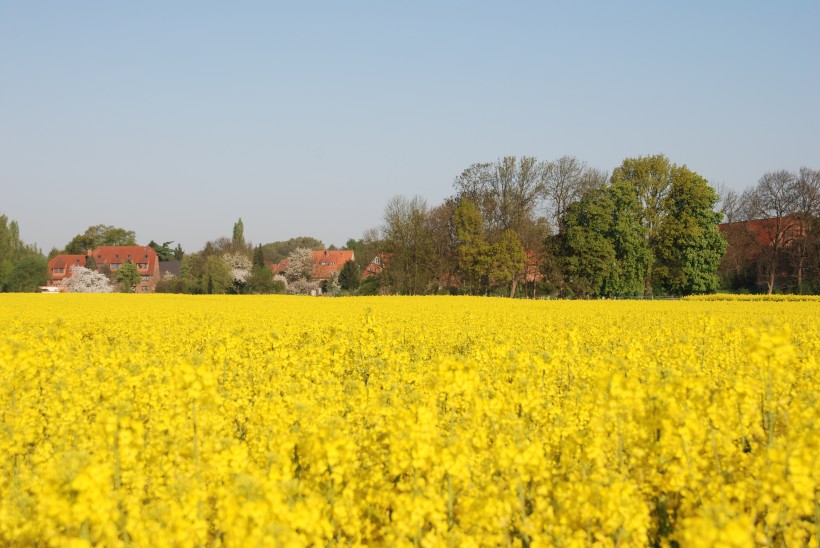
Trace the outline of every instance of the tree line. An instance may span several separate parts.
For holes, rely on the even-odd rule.
[[[714,292],[718,289],[817,292],[820,269],[818,246],[818,171],[803,168],[798,175],[783,172],[766,173],[755,187],[741,193],[724,192],[722,196],[698,173],[660,154],[626,159],[608,175],[569,155],[549,163],[532,157],[507,156],[495,162],[469,165],[454,181],[452,195],[433,208],[422,197],[395,197],[386,205],[379,237],[388,261],[379,281],[381,292],[408,294],[453,293],[480,295],[587,297],[640,297]],[[782,234],[799,219],[800,231],[791,230],[789,239],[774,234],[755,254],[733,254],[734,263],[726,263],[728,242],[737,243],[727,226],[718,227],[725,215],[728,221],[773,219]],[[756,225],[740,222],[746,241]],[[784,272],[789,263],[795,273]]]
[[[699,174],[659,154],[626,159],[609,174],[592,168],[572,155],[549,161],[511,156],[469,166],[453,180],[453,194],[432,208],[423,197],[394,196],[384,208],[381,226],[367,230],[360,239],[348,239],[344,247],[355,251],[355,259],[320,286],[310,275],[311,251],[326,248],[320,240],[306,236],[254,246],[245,240],[242,218],[235,222],[231,236],[208,241],[200,251],[187,253],[172,241],[149,243],[163,262],[179,261],[179,272],[160,281],[156,291],[199,294],[292,293],[326,292],[332,294],[449,294],[578,297],[639,297],[713,292],[717,290],[820,293],[820,171],[802,167],[799,172],[777,171],[764,174],[756,185],[741,192],[717,190]],[[23,244],[17,223],[2,215],[0,219],[0,288],[4,291],[34,291],[46,282],[47,259],[37,247]],[[136,233],[119,227],[96,224],[72,238],[62,250],[52,249],[48,257],[61,253],[83,254],[102,245],[136,245]],[[125,266],[114,273],[104,272],[113,286],[127,291],[137,274]],[[378,256],[380,268],[364,280],[360,273]],[[289,269],[276,277],[269,266],[286,258]]]

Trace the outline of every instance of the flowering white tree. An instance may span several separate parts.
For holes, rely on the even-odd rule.
[[[327,295],[337,295],[341,289],[341,286],[339,281],[340,273],[339,271],[335,271],[330,274],[328,278],[325,282],[325,291]]]
[[[321,294],[321,288],[319,283],[303,279],[297,279],[290,282],[287,287],[286,291],[288,294],[299,295],[311,295],[315,296]]]
[[[314,262],[312,250],[307,248],[296,248],[287,257],[288,264],[285,271],[285,276],[289,281],[302,280],[311,280],[313,274]]]
[[[240,252],[231,252],[223,255],[223,258],[230,268],[235,283],[242,284],[246,283],[251,274],[252,264],[250,259],[244,254]]]
[[[109,293],[114,291],[110,279],[103,274],[78,265],[70,266],[71,270],[70,277],[63,279],[61,285],[67,288],[69,292],[82,293]]]

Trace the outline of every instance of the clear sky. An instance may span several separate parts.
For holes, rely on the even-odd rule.
[[[466,166],[510,155],[532,155],[547,161],[568,154],[609,172],[626,157],[662,153],[717,183],[739,190],[752,186],[766,171],[820,166],[820,5],[819,1],[555,2],[374,2],[48,1],[0,1],[0,212],[19,222],[23,239],[42,248],[61,247],[92,224],[109,224],[136,231],[139,242],[175,240],[189,252],[220,236],[230,236],[234,221],[243,218],[246,238],[258,244],[308,234],[336,246],[380,223],[385,204],[393,195],[421,195],[433,206],[452,193],[452,181]]]

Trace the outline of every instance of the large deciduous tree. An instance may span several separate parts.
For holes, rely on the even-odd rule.
[[[0,215],[0,290],[7,291],[28,291],[34,280],[42,280],[46,275],[45,259],[39,249],[35,246],[25,244],[20,236],[19,226],[17,222],[9,219],[6,215]],[[37,271],[42,266],[42,272]]]
[[[678,166],[661,154],[627,159],[612,172],[611,183],[612,188],[622,187],[631,192],[638,201],[640,222],[643,228],[643,235],[650,251],[649,258],[650,270],[645,279],[645,293],[687,293],[712,291],[717,288],[717,268],[726,246],[716,227],[721,215],[712,213],[718,196],[705,179],[685,166]]]
[[[136,232],[121,228],[103,224],[99,225],[90,226],[84,233],[76,235],[67,245],[64,251],[68,254],[85,254],[90,250],[94,249],[100,246],[127,246],[136,245]]]
[[[490,247],[484,236],[484,227],[481,212],[472,200],[464,197],[454,211],[454,217],[458,262],[458,266],[466,291],[471,294],[477,294],[487,285],[489,278],[489,272],[491,264]]]
[[[717,290],[719,286],[717,271],[727,246],[726,241],[719,232],[717,226],[723,214],[714,211],[719,196],[703,177],[685,167],[672,166],[670,187],[663,203],[664,214],[660,222],[655,243],[655,271],[657,280],[665,291],[677,294],[705,293]]]
[[[781,268],[784,252],[800,234],[800,219],[797,215],[799,208],[799,189],[797,176],[786,170],[765,173],[754,188],[746,191],[743,196],[748,218],[765,221],[761,224],[766,239],[753,239],[759,244],[758,267],[769,294],[773,292],[778,281],[778,272]]]
[[[45,285],[47,281],[47,270],[48,260],[40,254],[29,254],[20,258],[13,263],[2,287],[3,291],[10,292],[34,292],[38,290],[39,286]]]
[[[392,292],[406,294],[423,294],[429,291],[432,286],[436,285],[435,256],[434,240],[430,220],[430,209],[425,200],[417,196],[412,198],[397,196],[392,199],[385,208],[382,231],[385,249],[391,256],[383,274]]]

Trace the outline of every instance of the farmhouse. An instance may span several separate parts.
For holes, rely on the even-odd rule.
[[[116,272],[125,262],[132,262],[136,266],[141,278],[136,287],[136,293],[153,293],[160,278],[159,258],[153,248],[146,246],[101,246],[90,251],[85,255],[57,255],[48,262],[48,286],[56,286],[63,280],[71,276],[71,267],[76,266],[86,267],[91,257],[96,264],[97,271],[105,271]]]
[[[332,275],[341,271],[345,263],[355,259],[353,250],[313,250],[313,264],[312,281],[325,281]],[[284,274],[287,268],[288,260],[284,259],[278,263],[269,265],[274,274]]]

